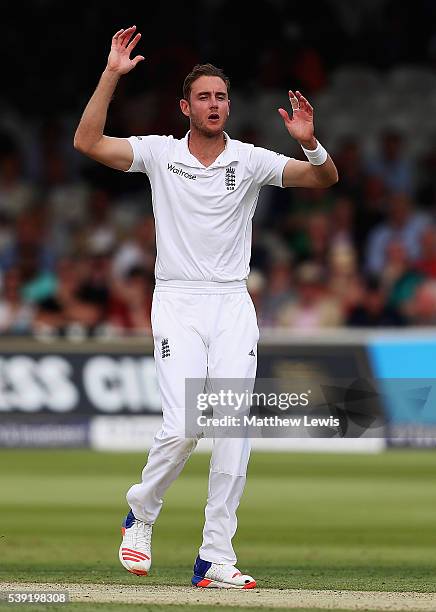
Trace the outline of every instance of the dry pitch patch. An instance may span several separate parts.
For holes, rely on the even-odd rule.
[[[327,610],[337,609],[390,611],[394,612],[434,612],[436,608],[436,593],[393,592],[337,591],[285,589],[221,590],[196,589],[193,587],[134,586],[105,584],[31,583],[0,583],[2,592],[13,591],[17,592],[38,591],[68,591],[71,602],[174,604],[195,606],[201,604],[205,605],[252,606],[264,607],[311,608],[315,607]]]

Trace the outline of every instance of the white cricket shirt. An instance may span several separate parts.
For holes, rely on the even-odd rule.
[[[282,186],[282,174],[289,157],[258,147],[229,138],[226,133],[226,148],[209,167],[204,166],[190,152],[188,146],[189,133],[182,139],[176,139],[171,136],[133,136],[128,139],[133,149],[134,159],[128,172],[146,172],[151,184],[153,209],[155,218],[157,253],[155,271],[156,279],[164,281],[200,281],[224,283],[235,281],[243,281],[248,277],[251,252],[252,221],[260,189],[265,185]]]

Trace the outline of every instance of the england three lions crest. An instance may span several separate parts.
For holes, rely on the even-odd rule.
[[[235,189],[236,183],[236,179],[235,168],[233,167],[228,167],[227,169],[226,167],[225,178],[225,182],[226,188],[228,191],[233,190]]]

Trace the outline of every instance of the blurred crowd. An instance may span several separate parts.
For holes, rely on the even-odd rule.
[[[187,127],[177,107],[183,78],[197,61],[214,61],[232,78],[230,136],[303,159],[300,150],[289,142],[274,108],[272,92],[287,91],[290,82],[314,100],[328,88],[330,78],[347,48],[347,62],[367,63],[383,71],[405,62],[420,63],[433,71],[436,65],[435,4],[425,0],[416,0],[413,12],[390,0],[348,3],[326,0],[317,3],[317,20],[313,20],[313,7],[299,5],[298,14],[288,10],[285,0],[260,1],[251,27],[240,26],[248,19],[244,4],[223,0],[193,1],[189,10],[181,3],[148,6],[146,16],[143,4],[102,5],[92,0],[66,20],[61,5],[51,0],[29,1],[26,21],[19,20],[19,3],[5,13],[5,42],[14,62],[6,62],[5,80],[10,86],[0,96],[0,334],[79,337],[150,334],[150,311],[154,280],[155,241],[150,189],[145,175],[129,175],[104,168],[74,152],[72,145],[75,126],[105,64],[108,42],[113,31],[135,22],[143,32],[144,69],[121,81],[108,117],[107,133],[117,136],[156,133],[182,137]],[[428,145],[411,155],[411,131],[402,132],[387,123],[381,126],[371,150],[364,146],[364,135],[342,133],[330,151],[339,170],[340,182],[329,190],[263,188],[254,219],[251,273],[248,284],[262,326],[312,331],[334,327],[436,326],[436,151],[430,134]],[[41,45],[39,23],[49,23],[50,37]],[[32,67],[29,72],[28,57],[17,45],[32,48]],[[92,45],[77,45],[77,28]],[[238,54],[232,44],[223,44],[223,30],[227,40],[238,40]],[[11,35],[22,27],[22,36]],[[328,123],[328,112],[320,123]]]
[[[367,159],[355,139],[345,139],[333,154],[341,179],[335,188],[327,190],[294,190],[287,198],[280,194],[280,199],[272,192],[269,212],[264,229],[257,228],[249,286],[259,313],[261,326],[278,326],[307,330],[339,326],[362,327],[392,327],[409,325],[430,326],[436,324],[436,153],[431,149],[421,160],[406,157],[402,135],[387,130],[380,137],[378,152]]]
[[[402,135],[388,130],[381,135],[377,152],[368,159],[354,138],[344,139],[333,154],[341,179],[333,189],[282,189],[263,187],[255,216],[251,272],[248,284],[262,326],[307,330],[343,326],[358,327],[436,325],[436,154],[433,148],[423,159],[408,158]],[[149,334],[155,251],[154,228],[148,180],[142,175],[130,175],[105,169],[75,154],[69,141],[72,134],[55,120],[40,127],[32,146],[23,152],[12,137],[4,132],[0,138],[0,329],[3,334],[80,337]],[[256,141],[255,127],[251,128],[251,140]]]

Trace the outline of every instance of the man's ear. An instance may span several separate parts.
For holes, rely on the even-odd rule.
[[[191,116],[190,115],[190,108],[188,100],[182,99],[180,101],[180,107],[183,114],[187,117]]]
[[[228,99],[228,108],[229,106],[228,111],[228,117],[230,113],[230,99]]]

